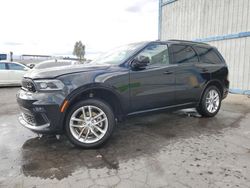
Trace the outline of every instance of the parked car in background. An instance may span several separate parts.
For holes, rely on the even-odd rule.
[[[41,62],[37,64],[32,68],[35,69],[39,69],[50,68],[54,67],[67,66],[79,64],[80,64],[82,63],[78,61],[66,60],[55,59],[53,60],[49,60]]]
[[[0,86],[17,86],[21,85],[21,81],[24,75],[30,68],[20,63],[16,62],[14,62],[0,61]]]
[[[207,44],[188,41],[183,41],[171,40],[166,42],[158,41],[130,44],[113,50],[88,64],[80,65],[76,66],[53,68],[31,72],[27,73],[22,83],[22,88],[17,95],[17,100],[20,106],[21,112],[19,119],[21,124],[35,132],[44,134],[49,133],[58,134],[65,133],[73,144],[86,148],[90,148],[99,146],[107,140],[112,133],[117,121],[123,120],[126,117],[146,113],[150,115],[153,111],[185,109],[186,108],[196,108],[199,113],[205,117],[212,117],[216,115],[220,108],[222,99],[226,97],[228,93],[229,84],[228,77],[228,68],[224,59],[216,48]]]

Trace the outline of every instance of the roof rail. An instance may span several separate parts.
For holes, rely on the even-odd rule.
[[[189,43],[198,44],[209,45],[209,44],[197,41],[193,41],[183,40],[171,39],[167,41],[174,42],[184,42]]]

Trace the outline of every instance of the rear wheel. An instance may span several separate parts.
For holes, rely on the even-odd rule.
[[[211,117],[215,116],[218,112],[220,108],[221,104],[221,94],[219,90],[216,86],[209,86],[205,91],[203,95],[199,105],[197,108],[197,112],[203,116],[207,117]]]
[[[103,101],[98,99],[87,99],[89,100],[82,101],[74,105],[69,112],[67,116],[66,125],[66,133],[70,141],[75,145],[85,148],[92,148],[97,147],[104,143],[110,136],[113,130],[115,124],[115,120],[113,112],[110,106]]]

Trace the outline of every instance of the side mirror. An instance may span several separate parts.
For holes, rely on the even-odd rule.
[[[25,65],[31,69],[36,65],[32,63]]]
[[[150,62],[150,61],[149,57],[143,56],[139,56],[137,57],[132,61],[131,66],[133,69],[138,70],[142,70],[146,68],[146,67]]]

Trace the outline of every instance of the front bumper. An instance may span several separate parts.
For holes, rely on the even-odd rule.
[[[57,95],[50,93],[33,93],[25,91],[21,89],[17,94],[17,101],[19,105],[21,113],[21,114],[18,118],[20,124],[36,133],[47,134],[58,134],[62,133],[63,127],[61,120],[60,105],[62,101],[62,96],[60,96],[57,92]],[[59,96],[60,100],[58,98]]]
[[[19,117],[18,119],[20,123],[20,124],[29,129],[35,131],[43,131],[49,128],[50,127],[50,123],[47,123],[43,125],[37,126],[35,124],[31,124],[24,116],[26,115],[22,113]]]

